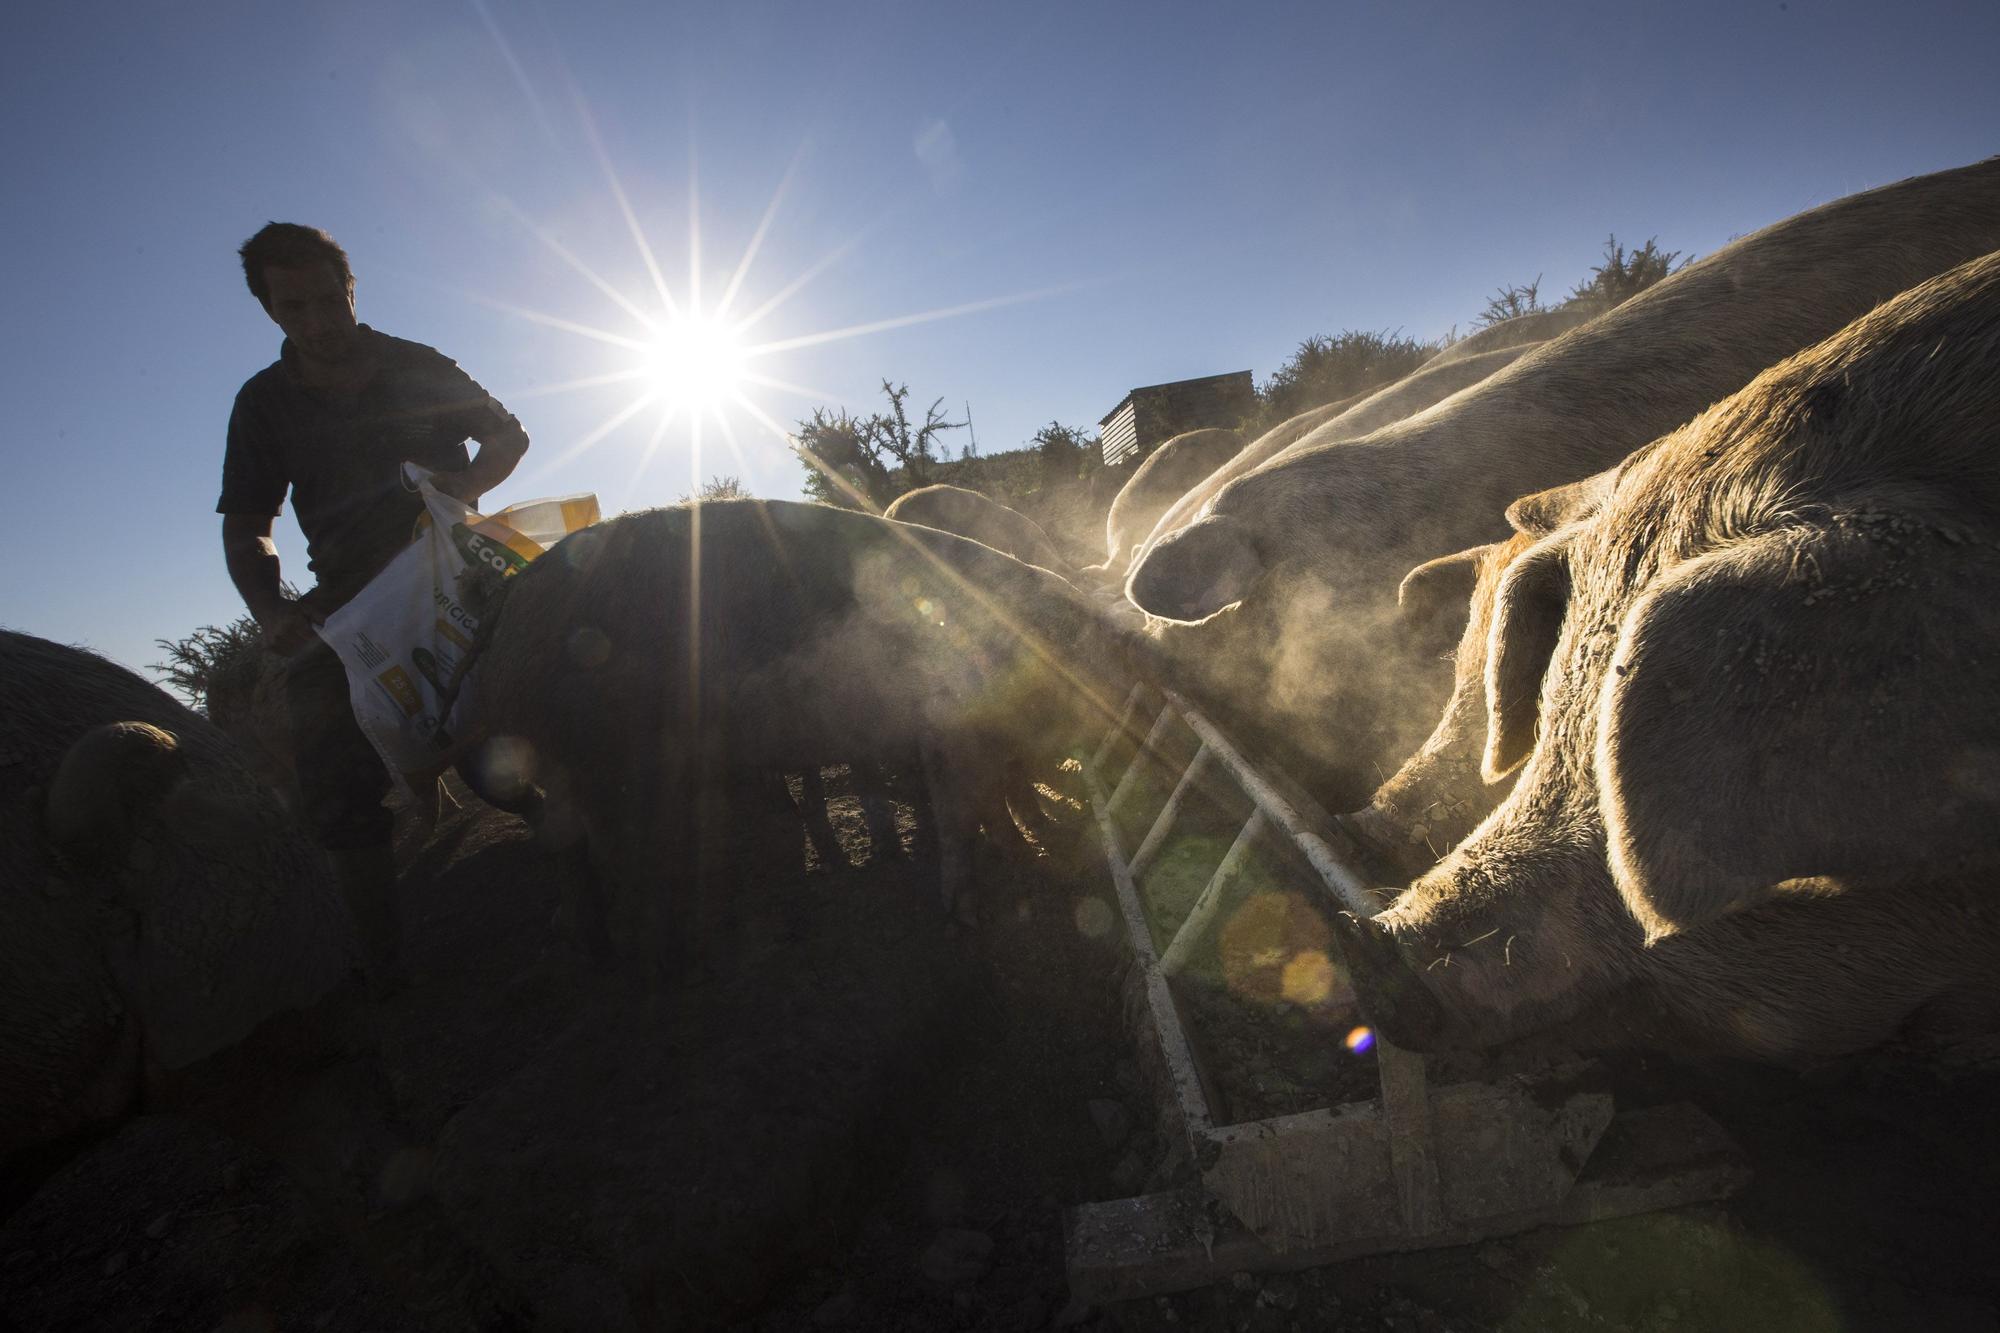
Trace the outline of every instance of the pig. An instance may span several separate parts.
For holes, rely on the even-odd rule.
[[[1311,448],[1331,440],[1359,437],[1381,427],[1416,416],[1507,367],[1541,344],[1527,343],[1495,348],[1469,356],[1433,360],[1409,375],[1353,404],[1292,447],[1296,449]]]
[[[1294,418],[1271,432],[1187,492],[1164,512],[1125,566],[1127,575],[1153,546],[1194,519],[1201,510],[1226,484],[1290,453],[1343,439],[1354,438],[1428,409],[1504,368],[1538,345],[1532,342],[1493,347],[1469,356],[1440,355],[1416,371],[1374,391],[1350,398],[1312,415],[1310,426],[1295,428],[1305,417]]]
[[[1601,303],[1586,299],[1570,300],[1555,309],[1535,311],[1488,325],[1446,347],[1422,368],[1428,369],[1496,350],[1543,342],[1557,337],[1604,312]]]
[[[1588,516],[1608,490],[1614,474],[1610,471],[1515,501],[1506,514],[1517,530],[1510,538],[1429,561],[1407,573],[1398,590],[1398,621],[1419,624],[1440,619],[1465,622],[1453,658],[1453,691],[1431,735],[1375,793],[1367,807],[1335,817],[1369,864],[1405,882],[1428,870],[1497,805],[1511,785],[1511,773],[1492,783],[1483,779],[1480,763],[1486,724],[1485,667],[1493,612],[1501,581],[1514,563],[1562,525]]]
[[[974,490],[945,483],[918,488],[896,498],[883,513],[885,517],[967,537],[1033,565],[1070,577],[1075,568],[1059,551],[1045,530],[1031,518]]]
[[[1085,567],[1078,573],[1086,583],[1101,584],[1108,580],[1122,583],[1124,572],[1137,547],[1165,510],[1196,484],[1239,453],[1244,442],[1235,430],[1210,428],[1181,433],[1161,443],[1143,460],[1114,498],[1106,518],[1106,559],[1100,564]]]
[[[0,791],[6,795],[3,836],[7,889],[0,916],[0,1161],[128,1112],[141,1096],[148,1068],[165,1077],[240,1043],[269,1018],[311,1007],[346,980],[355,963],[352,931],[321,854],[216,729],[138,676],[90,653],[11,631],[0,631]]]
[[[1352,396],[1298,413],[1266,431],[1188,490],[1159,517],[1141,549],[1142,554],[1162,533],[1174,530],[1190,519],[1205,501],[1226,482],[1262,466],[1350,408],[1372,396],[1372,392]]]
[[[1401,573],[1426,559],[1505,537],[1504,509],[1513,498],[1599,471],[1734,391],[1765,367],[1832,334],[1897,292],[2000,245],[2000,158],[1845,197],[1742,238],[1551,342],[1431,411],[1352,440],[1301,447],[1216,491],[1194,521],[1154,543],[1131,573],[1126,594],[1141,609],[1158,618],[1159,652],[1175,679],[1336,810],[1357,805],[1419,743],[1442,708],[1450,684],[1441,662],[1451,638],[1411,632],[1398,624],[1394,596]]]
[[[1807,1065],[1869,1048],[1911,1025],[1934,1036],[1990,1035],[2000,1023],[2000,905],[1993,896],[2000,800],[2000,617],[1991,595],[2000,577],[2000,416],[2000,251],[1914,287],[1632,456],[1610,478],[1594,513],[1558,528],[1511,561],[1497,589],[1483,677],[1488,721],[1480,767],[1490,780],[1517,772],[1511,792],[1466,840],[1372,920],[1345,917],[1337,934],[1364,1011],[1389,1040],[1418,1049],[1488,1044],[1588,1014],[1619,1021],[1628,1039],[1675,1041],[1772,1062]]]
[[[0,1195],[30,1188],[95,1135],[136,1114],[189,1114],[274,1156],[346,1242],[366,1257],[398,1256],[381,1274],[416,1311],[463,1310],[466,1328],[518,1327],[518,1302],[427,1195],[386,1202],[375,1189],[384,1169],[410,1151],[362,1009],[355,932],[322,852],[220,731],[140,677],[94,654],[20,633],[0,630]]]
[[[922,761],[940,845],[940,892],[948,913],[969,920],[973,836],[1008,823],[998,777],[1010,760],[1043,770],[1115,717],[1129,636],[1061,576],[953,534],[819,505],[738,499],[628,514],[569,536],[510,582],[504,607],[473,673],[485,757],[472,765],[482,796],[500,787],[539,793],[541,833],[555,846],[582,847],[592,873],[574,887],[582,915],[610,921],[608,935],[659,976],[695,964],[707,908],[693,885],[700,833],[692,813],[699,794],[718,791],[746,771],[797,771],[820,763]]]

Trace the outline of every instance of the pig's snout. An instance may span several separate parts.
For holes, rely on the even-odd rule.
[[[1347,965],[1362,1013],[1380,1037],[1404,1049],[1426,1053],[1441,1047],[1447,1020],[1441,1005],[1404,958],[1391,931],[1377,922],[1351,913],[1339,913],[1332,919],[1333,937]]]
[[[1197,622],[1242,599],[1263,568],[1245,533],[1230,519],[1212,516],[1161,539],[1133,571],[1126,585],[1127,599],[1147,613],[1172,621]]]

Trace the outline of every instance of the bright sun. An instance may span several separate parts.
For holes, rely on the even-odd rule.
[[[745,382],[748,354],[736,327],[700,313],[684,312],[667,323],[646,349],[644,361],[645,372],[664,407],[692,413],[705,413],[735,398]]]
[[[800,271],[753,311],[738,313],[735,303],[792,177],[788,171],[714,304],[703,302],[699,188],[690,180],[688,277],[678,296],[665,276],[585,108],[579,100],[583,126],[617,206],[650,277],[657,302],[616,287],[506,196],[494,197],[527,230],[632,319],[631,332],[607,329],[481,296],[473,298],[507,313],[616,347],[625,355],[620,368],[536,388],[537,395],[589,390],[611,384],[633,384],[637,394],[595,426],[554,452],[540,468],[543,474],[571,463],[648,409],[653,409],[651,434],[635,457],[624,494],[636,489],[672,427],[684,429],[689,445],[689,475],[698,486],[705,472],[703,435],[712,424],[731,456],[730,464],[750,471],[751,463],[731,418],[740,414],[788,449],[796,449],[796,438],[756,399],[768,393],[822,403],[839,402],[839,395],[767,374],[774,355],[1041,298],[1058,289],[1030,291],[776,339],[752,340],[759,325],[816,277],[859,244],[860,234]]]

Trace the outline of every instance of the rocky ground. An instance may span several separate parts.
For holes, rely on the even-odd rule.
[[[952,934],[941,925],[922,857],[873,854],[851,802],[835,806],[851,866],[819,869],[806,849],[742,869],[738,947],[703,985],[663,995],[572,955],[550,937],[555,876],[516,821],[470,806],[401,847],[414,986],[367,1014],[404,1139],[347,1214],[263,1154],[190,1114],[147,1114],[77,1153],[0,1225],[0,1309],[18,1330],[557,1328],[1304,1330],[1995,1328],[2000,1318],[1988,1207],[2000,1172],[1988,1145],[2000,1075],[1879,1060],[1814,1078],[1628,1058],[1616,1070],[1625,1103],[1692,1098],[1738,1136],[1758,1171],[1750,1190],[1725,1204],[1278,1276],[1246,1275],[1193,1292],[1093,1309],[1070,1300],[1064,1273],[1064,1210],[1079,1202],[1128,1196],[1178,1179],[1121,1012],[1121,953],[1086,810],[1069,800],[1038,859],[987,866],[983,929]],[[1241,988],[1204,1000],[1213,1045],[1255,1077],[1258,1058],[1294,1069],[1272,1106],[1347,1088],[1358,1066],[1326,1052],[1339,1033],[1278,993],[1247,1001]],[[442,1217],[476,1262],[442,1285],[398,1280],[437,1268],[434,1230],[395,1222]]]

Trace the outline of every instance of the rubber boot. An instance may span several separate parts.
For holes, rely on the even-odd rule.
[[[333,851],[330,855],[340,890],[354,923],[370,995],[380,999],[404,988],[405,982],[400,963],[400,925],[396,910],[397,877],[391,848],[384,846]]]

